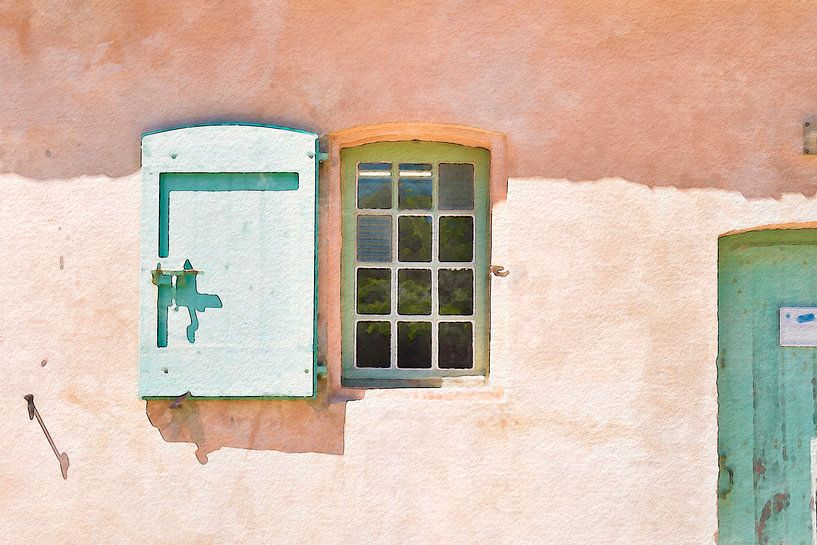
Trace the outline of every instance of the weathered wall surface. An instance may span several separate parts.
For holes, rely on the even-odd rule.
[[[723,232],[762,224],[816,220],[817,200],[800,196],[746,199],[817,190],[817,160],[801,155],[801,123],[817,113],[816,13],[810,2],[630,2],[614,7],[607,2],[285,2],[173,3],[97,0],[0,2],[0,263],[0,351],[4,365],[0,383],[0,528],[4,542],[105,543],[139,542],[460,543],[675,545],[710,543],[716,530],[716,237]],[[137,371],[139,136],[150,129],[214,121],[251,121],[310,129],[322,134],[365,123],[426,121],[470,125],[508,135],[509,198],[493,210],[493,262],[511,270],[509,278],[493,280],[490,387],[424,391],[376,391],[346,406],[345,432],[313,440],[249,435],[291,413],[248,405],[239,422],[201,450],[211,461],[200,465],[193,444],[164,442],[136,394]],[[25,412],[25,393],[32,393],[55,439],[72,460],[65,482],[43,436]],[[345,422],[339,406],[334,414],[312,415],[335,433]],[[170,430],[175,416],[156,404],[150,416]],[[318,453],[215,448],[223,444]]]
[[[814,39],[817,14],[809,0],[715,2],[704,0],[677,2],[627,1],[614,6],[604,0],[533,2],[498,2],[487,0],[318,2],[241,0],[220,3],[87,0],[0,1],[0,170],[43,179],[93,175],[124,176],[136,170],[140,154],[135,144],[143,131],[200,121],[243,120],[306,128],[322,134],[356,125],[394,121],[425,121],[463,124],[508,134],[512,175],[584,180],[616,175],[643,184],[733,188],[755,196],[816,189],[815,162],[802,158],[802,121],[817,113],[817,45]]]
[[[511,179],[507,201],[496,206],[493,226],[494,260],[512,271],[506,279],[493,279],[492,385],[450,390],[374,391],[347,405],[344,455],[227,449],[210,452],[207,466],[196,462],[194,444],[165,442],[145,416],[145,403],[137,398],[138,175],[118,179],[92,178],[42,182],[13,176],[2,177],[0,260],[4,263],[0,341],[4,364],[0,395],[4,439],[0,452],[0,524],[6,542],[166,542],[421,543],[538,543],[647,545],[712,543],[715,530],[716,432],[716,237],[730,229],[769,223],[810,220],[817,216],[817,201],[799,196],[749,201],[734,192],[647,187],[616,179],[582,183],[543,179]],[[72,463],[66,482],[37,425],[27,419],[23,395],[32,391],[59,448],[68,452]]]

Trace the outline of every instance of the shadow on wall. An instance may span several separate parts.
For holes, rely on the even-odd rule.
[[[343,455],[346,402],[329,402],[325,388],[320,388],[317,398],[306,400],[217,399],[201,399],[189,398],[177,405],[174,399],[151,399],[146,402],[146,413],[152,425],[158,429],[165,441],[193,443],[197,445],[196,456],[201,464],[208,463],[208,454],[225,447],[300,453],[308,452]]]
[[[48,180],[89,175],[125,176],[138,168],[140,133],[181,123],[244,119],[329,133],[341,128],[397,120],[452,122],[509,134],[509,175],[588,180],[617,176],[647,185],[735,189],[750,197],[774,196],[793,191],[811,195],[817,188],[813,163],[802,156],[802,121],[813,114],[817,98],[813,27],[817,26],[817,13],[808,2],[735,2],[741,6],[725,19],[719,2],[627,3],[613,7],[603,0],[526,2],[512,9],[500,2],[482,3],[478,9],[395,9],[392,2],[315,2],[236,0],[228,3],[176,2],[92,2],[79,9],[71,2],[0,2],[0,61],[4,77],[0,83],[0,172]],[[403,34],[409,16],[417,39],[407,48],[369,37]],[[406,85],[406,72],[423,71],[422,84]],[[537,21],[520,30],[520,17]]]

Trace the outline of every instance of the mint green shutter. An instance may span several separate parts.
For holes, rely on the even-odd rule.
[[[143,397],[191,395],[213,397],[301,397],[314,395],[315,372],[314,359],[316,227],[316,134],[262,126],[221,125],[185,128],[146,135],[142,142],[142,242],[140,276],[140,393]]]

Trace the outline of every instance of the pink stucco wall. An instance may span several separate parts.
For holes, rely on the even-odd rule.
[[[394,121],[426,121],[469,125],[508,134],[511,175],[587,179],[618,175],[643,184],[732,188],[753,196],[817,189],[813,161],[802,158],[801,122],[817,113],[817,48],[814,41],[817,14],[811,2],[703,1],[668,2],[632,1],[614,4],[600,0],[538,2],[450,1],[268,2],[241,0],[220,3],[92,0],[83,2],[53,1],[10,1],[0,4],[0,170],[38,178],[129,174],[138,168],[137,140],[142,131],[198,121],[247,120],[307,128],[322,133],[356,125]]]

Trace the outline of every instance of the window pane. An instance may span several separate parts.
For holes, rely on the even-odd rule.
[[[415,262],[430,262],[432,257],[432,218],[429,216],[403,216],[399,218],[398,257],[400,261]]]
[[[398,343],[397,366],[401,368],[431,368],[431,323],[427,322],[398,322]]]
[[[398,199],[399,209],[432,209],[432,168],[431,164],[404,164],[399,164]]]
[[[391,183],[391,179],[387,178],[361,178],[358,182],[358,208],[363,209],[390,209],[392,197]]]
[[[392,247],[392,223],[391,216],[358,216],[357,221],[357,260],[360,262],[387,262],[391,261]]]
[[[432,183],[431,179],[403,179],[401,178],[398,183],[398,200],[400,209],[432,209]]]
[[[472,210],[474,206],[474,166],[470,164],[440,163],[439,168],[439,210]]]
[[[406,315],[427,315],[431,314],[431,301],[432,297],[431,280],[431,270],[423,269],[418,270],[408,269],[402,269],[398,271],[398,313]]]
[[[473,258],[473,217],[441,217],[439,225],[439,260],[446,262],[470,262]]]
[[[357,367],[382,368],[390,367],[391,325],[389,322],[357,322],[356,349],[356,363]]]
[[[358,208],[365,209],[390,209],[392,205],[391,163],[360,163],[358,169]]]
[[[440,368],[471,368],[473,365],[472,322],[443,322],[439,324],[438,341],[439,345],[438,364]]]
[[[432,165],[428,163],[399,163],[399,177],[430,178],[432,177]]]
[[[391,310],[390,300],[391,288],[391,271],[388,269],[357,269],[357,312],[360,314],[389,314]]]
[[[460,269],[456,270],[448,269],[440,269],[438,279],[439,305],[439,313],[442,315],[469,315],[473,314],[473,269]]]

